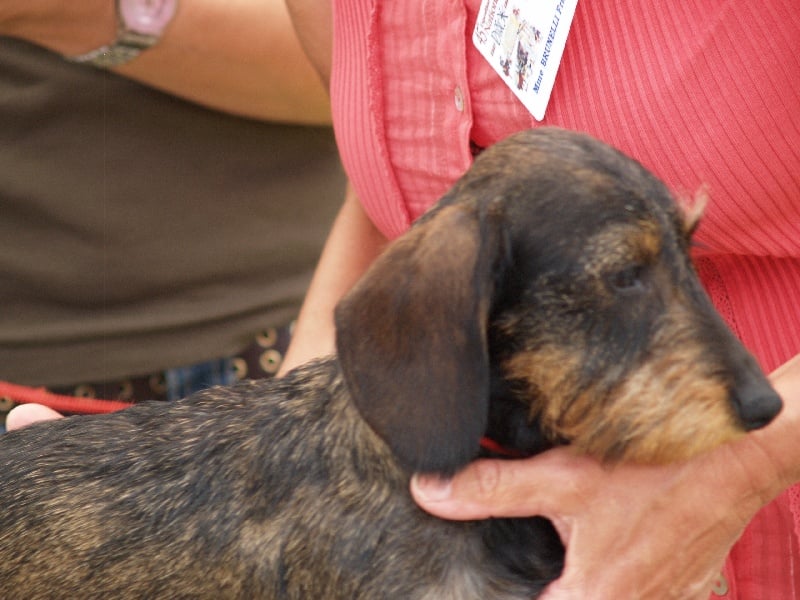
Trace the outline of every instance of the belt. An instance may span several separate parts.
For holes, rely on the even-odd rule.
[[[272,377],[277,373],[291,338],[291,324],[283,327],[266,329],[258,334],[252,343],[235,355],[177,368],[145,374],[118,380],[80,383],[66,386],[47,386],[47,390],[54,394],[87,398],[98,398],[136,403],[145,400],[172,400],[211,385],[231,383],[243,379],[260,379]],[[181,389],[176,393],[176,387]],[[175,379],[181,380],[176,384]]]

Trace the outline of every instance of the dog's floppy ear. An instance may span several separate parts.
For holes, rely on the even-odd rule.
[[[384,439],[404,466],[416,471],[451,473],[475,457],[488,420],[489,372],[486,328],[493,287],[492,270],[502,243],[498,215],[477,213],[458,204],[444,207],[389,246],[336,309],[337,349],[347,385],[363,418]]]

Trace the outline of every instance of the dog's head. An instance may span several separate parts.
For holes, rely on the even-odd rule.
[[[601,459],[658,462],[685,458],[770,422],[782,405],[755,362],[722,322],[702,289],[687,254],[696,219],[678,208],[664,185],[638,163],[591,137],[554,128],[542,128],[519,133],[485,151],[449,193],[381,256],[336,309],[337,349],[348,387],[361,414],[410,470],[452,472],[475,457],[488,426],[505,443],[528,451],[542,435],[550,443],[568,443]]]

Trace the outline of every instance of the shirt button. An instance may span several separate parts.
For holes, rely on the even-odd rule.
[[[454,93],[454,100],[456,109],[461,113],[464,109],[464,96],[462,90],[460,86],[456,86]]]
[[[720,573],[715,580],[711,590],[715,596],[723,596],[727,594],[729,590],[728,583],[723,573]]]

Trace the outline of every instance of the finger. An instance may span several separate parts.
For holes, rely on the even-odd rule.
[[[10,411],[6,418],[6,429],[10,431],[21,428],[39,421],[51,420],[59,418],[63,418],[63,415],[45,406],[31,403],[17,406]]]
[[[480,460],[473,463],[457,474],[450,480],[444,480],[435,476],[415,475],[411,482],[411,494],[422,509],[440,517],[455,520],[468,520],[492,517],[524,517],[536,514],[547,515],[564,508],[563,503],[565,499],[576,496],[573,487],[578,478],[570,477],[570,473],[582,467],[586,470],[588,459],[574,455],[565,449],[557,449],[529,459],[517,460]]]

